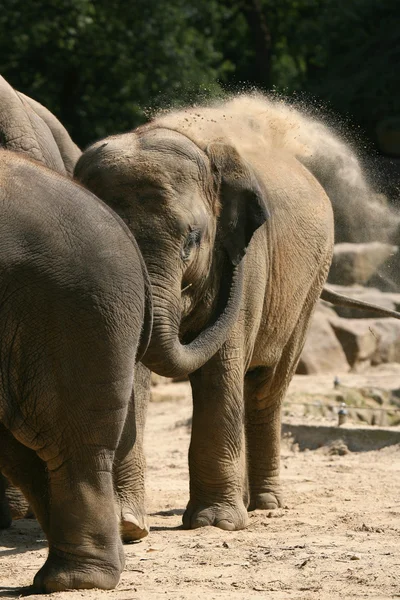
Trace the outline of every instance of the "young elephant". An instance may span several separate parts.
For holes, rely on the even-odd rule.
[[[50,592],[74,588],[112,588],[117,584],[124,562],[119,532],[119,514],[131,527],[137,502],[132,481],[130,489],[123,486],[127,478],[137,476],[133,468],[138,459],[138,450],[134,448],[135,426],[130,405],[136,355],[143,325],[141,352],[145,349],[149,335],[151,308],[145,267],[133,236],[116,215],[97,198],[76,184],[38,164],[9,151],[0,151],[0,471],[22,490],[32,506],[49,542],[49,556],[33,583],[41,591]]]
[[[182,521],[187,529],[210,525],[231,530],[243,528],[248,522],[247,509],[274,509],[282,504],[279,479],[281,403],[300,356],[311,315],[322,290],[331,262],[334,235],[331,203],[317,179],[296,157],[304,155],[312,162],[316,136],[301,140],[300,113],[278,102],[244,96],[214,107],[194,108],[166,114],[130,133],[110,137],[86,149],[76,166],[75,177],[114,208],[134,232],[145,260],[152,284],[154,311],[153,335],[143,363],[156,372],[167,377],[190,373],[194,410],[189,458],[190,478],[190,499]],[[245,430],[248,490],[244,490],[241,464],[243,425]],[[321,134],[336,138],[325,127]]]

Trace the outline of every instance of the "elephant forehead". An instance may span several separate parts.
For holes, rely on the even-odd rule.
[[[120,180],[117,185],[121,190],[130,191],[131,201],[144,207],[163,210],[167,207],[176,208],[184,211],[197,212],[204,201],[204,183],[200,177],[198,168],[192,161],[184,159],[165,150],[149,151],[145,150],[139,153],[127,180]]]
[[[174,180],[177,177],[183,181],[190,179],[199,181],[210,175],[208,165],[208,159],[203,151],[193,142],[185,136],[177,132],[171,130],[158,128],[148,130],[138,138],[139,143],[140,153],[145,160],[152,166],[155,171],[168,172]]]
[[[172,178],[170,171],[166,177],[155,178],[144,173],[138,178],[137,183],[131,190],[128,212],[134,215],[134,220],[138,223],[142,220],[148,224],[155,220],[153,225],[163,223],[165,227],[169,226],[177,232],[186,233],[188,226],[194,226],[205,230],[208,219],[208,215],[201,190],[195,179],[188,177]],[[148,231],[148,235],[152,236],[151,227]]]
[[[139,179],[136,186],[132,188],[131,199],[131,206],[135,208],[136,214],[149,215],[157,215],[162,218],[167,217],[171,218],[178,223],[182,223],[182,227],[185,231],[188,224],[201,226],[205,225],[207,218],[207,213],[202,196],[201,190],[194,179],[187,176],[171,178],[171,173],[166,177],[161,177],[156,179],[144,176]]]

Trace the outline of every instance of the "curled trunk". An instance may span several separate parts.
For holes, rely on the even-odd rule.
[[[187,344],[182,344],[179,338],[179,329],[181,320],[180,307],[180,281],[176,280],[172,287],[153,285],[154,324],[152,338],[148,349],[143,359],[143,363],[149,368],[160,375],[168,377],[178,377],[187,375],[203,366],[221,347],[228,337],[239,316],[243,284],[243,266],[241,262],[238,266],[232,266],[229,278],[228,292],[225,297],[221,297],[219,303],[220,309],[215,320],[208,325],[194,340]]]

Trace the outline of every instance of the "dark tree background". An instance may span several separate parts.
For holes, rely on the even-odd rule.
[[[289,95],[300,91],[322,100],[335,112],[362,128],[374,143],[384,135],[400,135],[400,29],[399,25],[400,5],[393,0],[233,0],[74,0],[0,0],[0,72],[13,86],[40,101],[56,114],[65,125],[76,142],[83,146],[105,135],[130,129],[144,121],[153,109],[221,95],[250,85],[266,91],[273,89]]]

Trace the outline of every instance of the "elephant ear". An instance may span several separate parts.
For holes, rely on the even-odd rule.
[[[240,156],[236,149],[229,145],[222,143],[213,143],[207,146],[206,152],[211,162],[212,168],[216,177],[221,206],[221,211],[219,219],[219,225],[223,243],[233,264],[237,266],[243,257],[255,231],[266,222],[269,215],[266,203],[266,194],[252,169]]]

